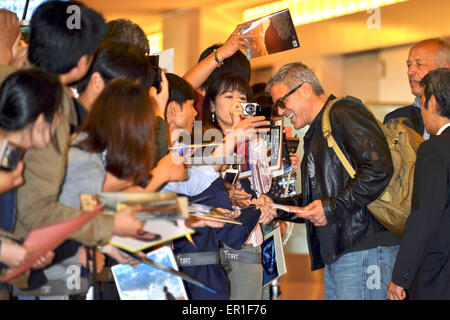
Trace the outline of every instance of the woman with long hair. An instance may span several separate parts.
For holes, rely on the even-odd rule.
[[[14,232],[15,224],[16,188],[23,183],[22,173],[23,167],[22,161],[15,162],[14,158],[19,159],[20,153],[28,149],[45,149],[50,143],[59,124],[59,120],[62,100],[63,88],[57,77],[38,69],[19,70],[8,76],[0,87],[0,141],[1,157],[0,161],[2,168],[0,168],[0,228],[8,232]],[[17,267],[27,261],[32,253],[30,248],[26,248],[12,241],[0,237],[0,262],[9,267]],[[35,264],[35,267],[42,267],[50,263],[53,257],[53,252],[51,252]],[[12,157],[15,152],[19,152],[16,157]]]

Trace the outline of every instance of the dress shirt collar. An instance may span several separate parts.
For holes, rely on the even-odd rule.
[[[446,124],[439,129],[437,133],[437,136],[441,134],[446,129],[449,127],[450,127],[450,122]]]

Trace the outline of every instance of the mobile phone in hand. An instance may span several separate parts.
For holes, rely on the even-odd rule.
[[[4,140],[0,147],[0,168],[1,170],[10,171],[14,171],[16,168],[18,163],[21,159],[22,158],[23,150],[22,148],[9,142],[10,141]]]

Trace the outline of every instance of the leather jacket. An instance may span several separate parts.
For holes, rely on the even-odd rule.
[[[372,115],[358,99],[348,96],[334,104],[330,112],[330,119],[333,137],[358,174],[352,180],[333,150],[327,146],[327,142],[323,136],[321,126],[322,116],[325,106],[313,122],[304,137],[304,155],[301,163],[302,181],[302,193],[290,199],[291,204],[299,206],[305,206],[315,200],[321,199],[327,221],[327,227],[315,227],[310,221],[305,221],[307,231],[312,271],[324,267],[324,260],[334,262],[338,256],[374,234],[386,230],[370,213],[366,206],[379,197],[391,179],[393,172],[393,165],[391,156],[385,136]],[[304,223],[303,219],[295,218],[279,212],[279,219]],[[321,247],[325,245],[319,241],[318,231],[322,232],[323,228],[327,228],[325,234],[327,248]],[[335,97],[331,95],[326,103]]]

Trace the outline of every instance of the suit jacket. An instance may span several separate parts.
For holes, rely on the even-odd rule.
[[[389,120],[397,118],[406,118],[410,120],[410,124],[409,126],[422,136],[424,133],[425,128],[420,110],[421,109],[413,105],[402,107],[387,114],[384,119],[383,123],[387,123]]]
[[[424,299],[450,299],[450,167],[450,128],[447,128],[441,135],[432,137],[421,145],[418,151],[414,180],[412,207],[411,214],[407,221],[392,276],[392,282],[406,289],[410,289],[411,298]]]

